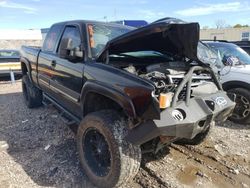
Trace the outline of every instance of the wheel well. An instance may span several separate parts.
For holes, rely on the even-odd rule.
[[[250,84],[244,82],[238,81],[231,81],[233,82],[228,82],[223,84],[222,86],[225,91],[232,89],[239,88],[243,88],[249,90],[250,90]]]
[[[107,97],[97,93],[91,92],[87,94],[84,100],[83,113],[84,116],[88,114],[89,113],[106,109],[112,109],[117,111],[118,112],[123,112],[123,110],[121,106],[118,103],[111,99]]]
[[[22,73],[23,75],[27,75],[28,71],[26,64],[23,62],[21,62],[21,67]]]

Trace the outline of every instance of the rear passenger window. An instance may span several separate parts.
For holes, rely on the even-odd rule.
[[[60,25],[54,25],[54,27],[53,25],[47,35],[43,45],[43,51],[53,52],[55,50],[57,41],[60,35],[60,30],[61,32],[62,26]]]

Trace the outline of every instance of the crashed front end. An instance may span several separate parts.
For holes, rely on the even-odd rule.
[[[159,136],[164,137],[168,137],[174,140],[181,138],[192,139],[198,134],[206,131],[213,122],[216,121],[223,122],[229,117],[233,110],[235,106],[235,101],[234,103],[235,96],[231,94],[227,94],[226,92],[222,90],[221,86],[216,77],[214,73],[210,68],[206,68],[198,66],[193,66],[185,76],[179,85],[176,91],[171,100],[171,105],[167,108],[161,111],[159,119],[145,121],[131,130],[128,135],[127,138],[131,143],[140,145],[155,138]],[[212,88],[213,90],[208,93],[201,91],[200,95],[193,96],[192,92],[193,74],[196,71],[208,71],[215,82],[216,88]],[[185,93],[185,100],[178,100],[180,95],[183,95],[183,89]]]
[[[225,121],[232,112],[235,106],[234,97],[224,92],[215,74],[208,63],[204,62],[197,57],[197,48],[199,41],[199,23],[186,23],[179,20],[170,19],[164,20],[158,21],[147,26],[134,30],[114,39],[109,42],[100,54],[97,60],[114,66],[139,77],[145,80],[145,83],[153,85],[154,89],[152,92],[151,87],[146,87],[145,84],[137,87],[125,86],[124,92],[130,97],[137,113],[136,125],[132,127],[127,136],[127,140],[134,144],[140,145],[158,137],[169,137],[173,140],[181,138],[192,139],[198,134],[206,131],[214,121]],[[165,56],[169,56],[170,53],[171,58],[163,60]],[[138,56],[138,52],[144,52],[144,55]],[[164,55],[160,58],[156,57],[159,53]],[[151,51],[155,52],[148,59]],[[137,83],[132,85],[138,85],[141,79]],[[145,62],[150,62],[146,65],[145,66]],[[155,61],[159,58],[159,62]],[[140,90],[142,92],[134,92]],[[155,56],[155,59],[151,58]]]

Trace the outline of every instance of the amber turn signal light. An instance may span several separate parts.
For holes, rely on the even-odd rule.
[[[172,99],[173,93],[161,93],[159,97],[159,104],[161,109],[164,109],[170,106]]]

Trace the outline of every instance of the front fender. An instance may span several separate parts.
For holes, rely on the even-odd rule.
[[[81,92],[81,99],[80,97],[81,103],[81,107],[84,114],[84,102],[88,93],[93,92],[104,96],[109,98],[118,104],[122,107],[124,111],[129,117],[136,118],[137,115],[133,104],[130,98],[117,90],[107,85],[104,85],[104,84],[97,81],[87,81],[84,85]]]

